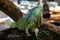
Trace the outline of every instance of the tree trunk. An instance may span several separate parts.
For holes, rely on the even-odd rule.
[[[56,26],[53,24],[47,22],[43,22],[43,27],[44,27],[54,32],[55,32],[60,35],[60,27]]]
[[[7,14],[9,16],[16,22],[21,18],[23,17],[23,14],[18,7],[8,0],[0,0],[0,10],[4,12],[6,13],[4,14]]]
[[[60,0],[56,0],[58,1],[58,5],[60,6]]]

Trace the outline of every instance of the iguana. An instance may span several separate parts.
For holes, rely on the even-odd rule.
[[[23,27],[25,29],[25,33],[28,35],[30,35],[28,30],[31,29],[33,33],[36,27],[40,27],[42,25],[43,21],[43,16],[42,18],[43,14],[42,11],[43,13],[43,8],[40,6],[36,6],[38,7],[35,7],[30,10],[29,11],[26,16],[18,21],[15,25],[15,27],[17,23],[18,28],[22,29]],[[15,24],[11,24],[13,25]],[[13,27],[14,26],[12,26],[12,27]]]

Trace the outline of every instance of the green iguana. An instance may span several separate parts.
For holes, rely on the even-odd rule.
[[[41,6],[35,7],[30,10],[25,17],[26,17],[19,20],[17,24],[18,28],[22,29],[24,27],[25,28],[25,32],[27,35],[30,35],[28,30],[31,29],[33,33],[36,27],[40,27],[42,24],[43,23],[43,17],[42,17],[43,15],[42,15],[43,13],[42,12],[43,12],[43,8]],[[13,23],[12,25],[14,25]],[[16,25],[15,25],[16,26]],[[13,26],[12,27],[13,27]]]

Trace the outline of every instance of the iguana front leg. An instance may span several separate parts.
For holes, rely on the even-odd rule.
[[[41,26],[43,23],[43,12],[41,11],[38,16],[38,26]]]
[[[25,28],[25,34],[26,32],[27,36],[30,36],[31,35],[28,30],[31,29],[33,31],[34,31],[35,25],[35,24],[32,20],[29,25],[28,23],[27,26]]]

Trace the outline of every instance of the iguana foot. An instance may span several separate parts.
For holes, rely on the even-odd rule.
[[[31,36],[31,34],[26,34],[26,36]]]

